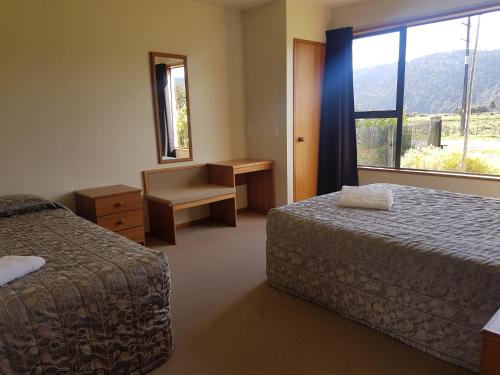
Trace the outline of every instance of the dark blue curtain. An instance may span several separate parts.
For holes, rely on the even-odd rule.
[[[176,152],[174,142],[174,134],[171,97],[169,93],[168,86],[171,82],[169,69],[167,68],[166,64],[155,64],[155,71],[156,83],[159,117],[159,126],[161,146],[161,155],[168,157],[176,157]]]
[[[343,185],[358,185],[356,135],[354,113],[352,53],[353,28],[342,28],[334,30],[327,31],[326,35],[327,39],[322,95],[319,154],[318,187],[318,195],[329,193],[340,190]]]

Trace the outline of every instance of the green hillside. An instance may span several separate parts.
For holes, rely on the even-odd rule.
[[[410,113],[451,113],[455,107],[461,107],[463,88],[464,62],[464,51],[454,51],[426,56],[408,62],[406,68],[405,97],[405,112]],[[396,93],[396,64],[389,64],[355,70],[354,75],[355,106],[356,110],[395,109]],[[477,72],[473,92],[473,104],[489,106],[492,101],[497,102],[497,108],[500,107],[500,50],[492,51],[478,51],[477,60]]]

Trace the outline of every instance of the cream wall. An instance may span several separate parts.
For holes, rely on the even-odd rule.
[[[286,0],[278,0],[273,2],[243,11],[243,28],[245,107],[245,115],[247,131],[247,153],[249,157],[275,160],[276,203],[280,205],[287,203],[287,139],[286,64]]]
[[[347,26],[353,26],[357,28],[376,25],[430,15],[442,12],[468,8],[484,4],[499,3],[471,0],[401,0],[397,1],[389,0],[370,0],[359,3],[331,10],[330,28],[335,28]],[[500,179],[496,181],[488,181],[465,178],[455,178],[416,174],[405,174],[394,172],[386,172],[359,170],[360,184],[383,182],[419,186],[487,196],[500,197]]]
[[[246,153],[243,107],[242,29],[240,12],[194,1],[156,0],[93,0],[77,1],[1,0],[0,5],[0,83],[0,194],[17,193],[36,193],[72,206],[72,190],[111,184],[126,184],[141,187],[141,170],[167,166],[157,165],[148,52],[155,51],[185,54],[188,58],[194,159],[197,163],[244,157]],[[182,163],[168,164],[179,167]]]

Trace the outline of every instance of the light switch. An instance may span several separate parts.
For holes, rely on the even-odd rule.
[[[276,127],[274,129],[274,137],[279,137],[279,129],[280,128]]]
[[[252,136],[253,134],[253,127],[251,126],[247,126],[247,136]]]

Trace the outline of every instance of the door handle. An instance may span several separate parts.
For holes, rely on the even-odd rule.
[[[301,136],[297,138],[297,142],[304,142],[305,140],[303,136]]]

